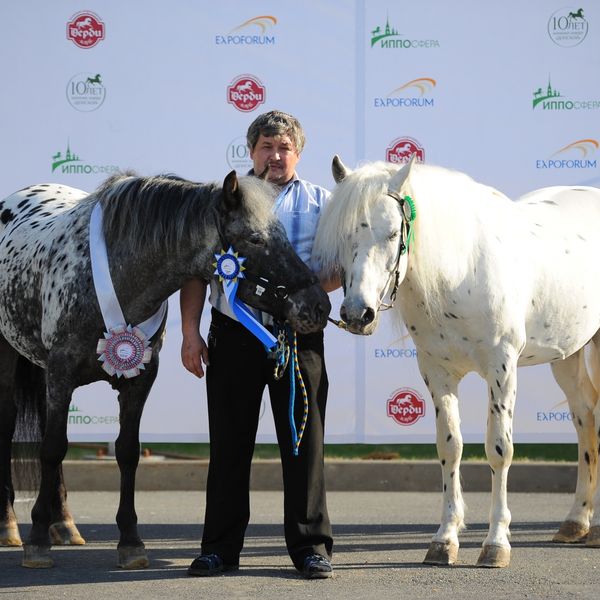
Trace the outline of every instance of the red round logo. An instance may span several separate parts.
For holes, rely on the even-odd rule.
[[[249,75],[242,75],[235,79],[227,89],[227,99],[228,103],[232,104],[239,110],[243,112],[249,112],[254,110],[261,104],[265,102],[266,94],[266,89],[256,77]]]
[[[100,20],[98,16],[91,12],[81,12],[73,16],[67,24],[67,38],[74,42],[79,48],[87,49],[94,46],[105,37],[105,30],[104,23]]]
[[[395,140],[386,150],[386,160],[392,163],[399,164],[408,162],[413,154],[417,154],[417,161],[424,162],[425,156],[423,147],[414,139],[409,137],[403,137]]]
[[[402,388],[393,392],[392,396],[387,400],[387,416],[390,417],[400,425],[405,426],[411,425],[425,415],[425,402],[418,392],[410,388]]]

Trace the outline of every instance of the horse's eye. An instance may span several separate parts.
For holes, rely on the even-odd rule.
[[[395,241],[399,236],[399,231],[393,231],[388,237],[388,241]]]
[[[265,246],[265,242],[264,238],[257,234],[253,234],[249,236],[248,241],[252,244],[256,246]]]

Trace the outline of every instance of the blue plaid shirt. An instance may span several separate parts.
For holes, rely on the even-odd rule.
[[[274,211],[284,228],[292,246],[301,259],[314,271],[316,270],[311,263],[311,253],[319,219],[322,211],[330,195],[328,191],[307,181],[294,177],[281,191],[275,202]],[[210,283],[210,295],[209,300],[212,306],[229,317],[237,320],[229,306],[224,295],[221,282],[215,276]],[[261,318],[261,312],[253,310],[257,317]]]

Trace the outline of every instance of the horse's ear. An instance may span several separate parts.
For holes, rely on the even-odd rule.
[[[345,166],[341,160],[338,155],[335,155],[332,162],[332,172],[335,182],[339,183],[351,173],[352,171]]]
[[[241,202],[242,195],[239,186],[236,171],[232,170],[225,178],[223,184],[223,198],[225,206],[228,210],[232,210],[238,208]]]
[[[257,177],[262,180],[266,180],[267,179],[270,167],[268,163],[267,164],[265,168],[262,173],[260,173]]]
[[[394,191],[399,192],[402,186],[408,178],[408,177],[415,162],[417,157],[416,153],[413,153],[407,164],[406,164],[394,175],[389,184],[389,188]]]

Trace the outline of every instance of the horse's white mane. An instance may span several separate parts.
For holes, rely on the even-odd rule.
[[[331,274],[338,271],[344,257],[349,255],[352,242],[352,236],[358,225],[368,217],[375,200],[381,196],[385,191],[390,178],[397,170],[391,163],[375,162],[366,164],[350,174],[346,178],[336,185],[321,217],[317,236],[314,243],[313,254],[317,263],[324,273]]]
[[[436,166],[415,163],[398,193],[410,196],[415,201],[417,216],[414,225],[414,238],[410,251],[408,278],[420,289],[426,308],[430,315],[438,315],[445,296],[462,278],[466,270],[474,267],[473,263],[479,259],[477,244],[479,216],[492,195],[507,201],[509,200],[494,189],[476,182],[466,174]],[[362,221],[371,222],[370,215],[377,207],[377,203],[386,192],[390,182],[402,167],[384,162],[372,162],[364,165],[352,172],[336,186],[321,219],[313,252],[317,262],[326,274],[338,271],[351,254],[354,232]]]

